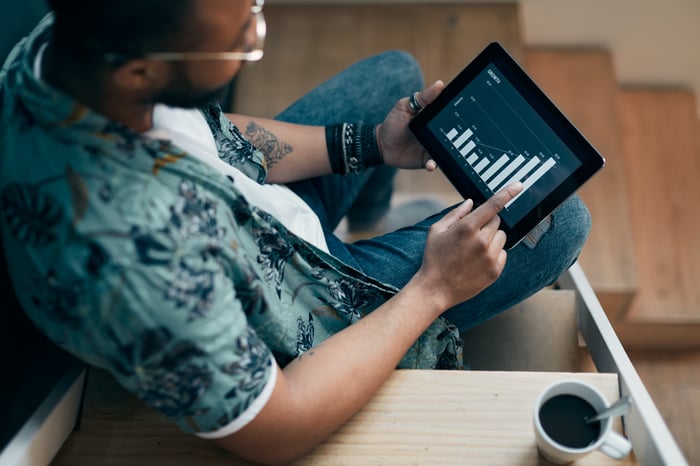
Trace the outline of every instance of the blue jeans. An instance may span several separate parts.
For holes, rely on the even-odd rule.
[[[506,267],[498,280],[475,297],[447,311],[444,315],[462,331],[466,330],[509,308],[553,282],[576,260],[588,235],[591,224],[587,208],[577,196],[572,196],[551,215],[551,222],[539,225],[536,240],[521,243],[509,251]],[[291,188],[307,202],[320,218],[331,254],[353,267],[376,279],[399,288],[403,287],[421,266],[428,228],[448,210],[437,213],[413,226],[370,239],[344,244],[333,232],[377,170],[370,170],[362,174],[345,176],[331,175],[290,184]],[[421,71],[415,60],[408,54],[401,52],[387,52],[359,62],[322,84],[281,113],[277,118],[284,121],[316,125],[358,121],[380,123],[398,99],[424,87]]]

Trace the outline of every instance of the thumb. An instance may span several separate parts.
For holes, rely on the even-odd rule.
[[[445,85],[443,81],[439,80],[430,86],[423,90],[420,94],[420,103],[424,106],[429,104],[435,100],[444,89]]]

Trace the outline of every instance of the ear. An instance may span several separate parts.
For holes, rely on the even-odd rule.
[[[116,85],[122,89],[136,92],[153,90],[162,88],[168,81],[169,70],[167,65],[162,62],[138,59],[134,59],[126,62],[117,68],[113,74],[113,78]]]

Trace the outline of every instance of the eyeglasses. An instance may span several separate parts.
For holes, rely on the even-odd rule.
[[[255,44],[248,51],[242,52],[164,52],[146,53],[141,56],[142,58],[169,61],[192,60],[226,60],[257,61],[261,60],[264,54],[263,50],[266,36],[266,24],[262,9],[264,5],[264,0],[254,0],[251,10],[255,24],[256,40]],[[109,53],[104,56],[109,62],[118,62],[125,58],[124,54],[113,53]]]

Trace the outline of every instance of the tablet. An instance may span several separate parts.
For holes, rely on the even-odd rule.
[[[410,130],[462,196],[470,198],[478,205],[512,182],[522,181],[524,190],[506,205],[500,214],[501,228],[507,235],[506,248],[512,248],[568,197],[605,165],[605,160],[498,43],[491,43],[446,87],[436,100],[419,112],[409,124]]]

